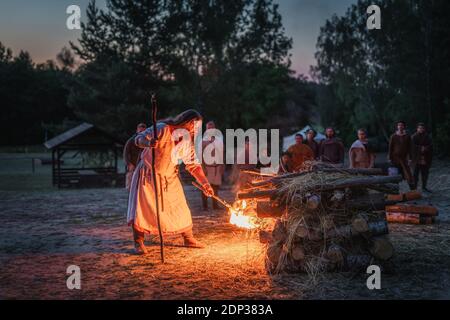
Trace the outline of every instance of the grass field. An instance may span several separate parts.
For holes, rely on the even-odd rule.
[[[51,153],[47,152],[6,152],[0,153],[0,191],[26,190],[43,191],[47,190],[48,191],[53,190],[51,172],[51,165],[42,165],[39,160],[44,159],[51,160]],[[119,172],[124,172],[124,165],[122,159],[119,159],[118,166]],[[39,147],[33,147],[34,151]]]
[[[48,190],[52,189],[51,174],[51,165],[46,165],[44,166],[35,161],[34,174],[32,164],[34,159],[52,158],[50,153],[0,153],[0,190],[6,191],[17,190]]]

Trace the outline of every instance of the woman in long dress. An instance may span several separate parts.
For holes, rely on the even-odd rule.
[[[133,176],[128,204],[127,223],[132,226],[136,253],[145,254],[147,250],[144,244],[144,234],[158,234],[154,186],[152,178],[152,148],[155,148],[155,169],[157,184],[157,192],[159,200],[159,207],[161,231],[165,235],[181,234],[183,238],[185,247],[202,248],[206,246],[194,238],[192,230],[192,220],[191,213],[188,207],[178,172],[179,161],[183,161],[187,170],[203,187],[206,196],[213,196],[214,192],[204,173],[200,162],[196,161],[194,140],[195,132],[202,119],[201,115],[196,110],[187,110],[176,117],[163,120],[157,123],[157,140],[153,135],[153,127],[149,128],[138,135],[135,140],[136,145],[144,149]]]

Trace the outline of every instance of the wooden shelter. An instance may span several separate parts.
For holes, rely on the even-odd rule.
[[[45,147],[52,151],[52,179],[53,185],[59,188],[65,188],[74,187],[79,188],[124,186],[124,173],[119,173],[118,168],[118,155],[123,148],[122,144],[108,134],[88,123],[83,123],[78,126],[71,129],[51,139],[44,143]]]

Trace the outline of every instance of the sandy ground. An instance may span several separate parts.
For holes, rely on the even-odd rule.
[[[440,212],[439,224],[429,226],[390,225],[390,236],[397,252],[394,258],[395,273],[382,274],[382,290],[368,291],[366,284],[367,274],[326,274],[313,279],[304,275],[291,275],[271,276],[266,273],[263,263],[264,247],[259,242],[256,234],[243,231],[227,223],[227,213],[223,211],[201,212],[200,207],[200,194],[190,186],[185,189],[193,216],[196,235],[209,246],[202,250],[180,248],[181,239],[173,238],[167,240],[165,265],[159,262],[159,244],[148,242],[150,254],[143,257],[134,255],[130,229],[125,225],[127,194],[125,189],[21,191],[0,191],[0,299],[417,299],[450,299],[450,169],[448,164],[441,164],[433,170],[431,187],[435,192],[423,201],[439,206]],[[69,290],[66,285],[66,270],[69,265],[78,265],[81,269],[81,290]],[[229,190],[221,193],[230,201],[234,197]]]

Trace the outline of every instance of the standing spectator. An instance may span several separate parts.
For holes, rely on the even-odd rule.
[[[432,192],[427,188],[427,184],[429,173],[430,168],[432,164],[433,151],[432,142],[431,138],[427,132],[425,124],[419,123],[417,126],[417,131],[412,137],[412,163],[414,167],[414,178],[415,186],[417,187],[419,179],[419,174],[421,175],[422,183],[422,189],[427,192]]]
[[[316,142],[315,139],[317,135],[317,133],[312,129],[311,129],[307,131],[307,136],[306,145],[308,145],[310,147],[314,154],[314,159],[317,160],[319,159],[319,143]]]
[[[411,159],[411,139],[410,135],[406,131],[406,123],[400,120],[397,124],[397,131],[390,137],[389,148],[389,153],[388,157],[390,161],[400,172],[409,185],[410,189],[413,190],[415,189],[414,179],[412,175],[410,165],[409,163]]]
[[[349,151],[350,168],[373,168],[374,166],[375,154],[370,150],[367,135],[366,129],[359,129],[357,133],[358,139],[352,145]]]
[[[223,181],[224,167],[224,163],[217,163],[213,161],[208,161],[203,158],[203,169],[208,180],[216,195],[218,195],[218,192]],[[224,147],[223,140],[211,134],[207,131],[216,129],[215,123],[211,121],[206,124],[206,129],[205,136],[202,145],[204,151],[207,146],[214,149],[209,153],[214,160],[217,152],[223,152]],[[208,210],[208,197],[202,193],[202,200],[203,210]],[[219,209],[218,202],[214,199],[212,199],[213,209]]]
[[[130,188],[131,180],[135,169],[140,158],[141,153],[143,149],[136,146],[135,141],[136,135],[146,130],[147,126],[143,123],[137,124],[136,132],[126,143],[124,147],[123,156],[124,161],[126,166],[126,189],[129,190]]]
[[[303,135],[298,133],[295,137],[295,144],[288,148],[287,152],[291,155],[291,170],[294,172],[301,170],[305,161],[310,161],[314,159],[314,153],[312,149],[307,145],[303,143]]]
[[[344,146],[341,140],[335,136],[335,130],[330,127],[326,129],[326,139],[321,142],[319,150],[320,160],[323,162],[332,164],[340,166],[343,166],[344,160]]]

